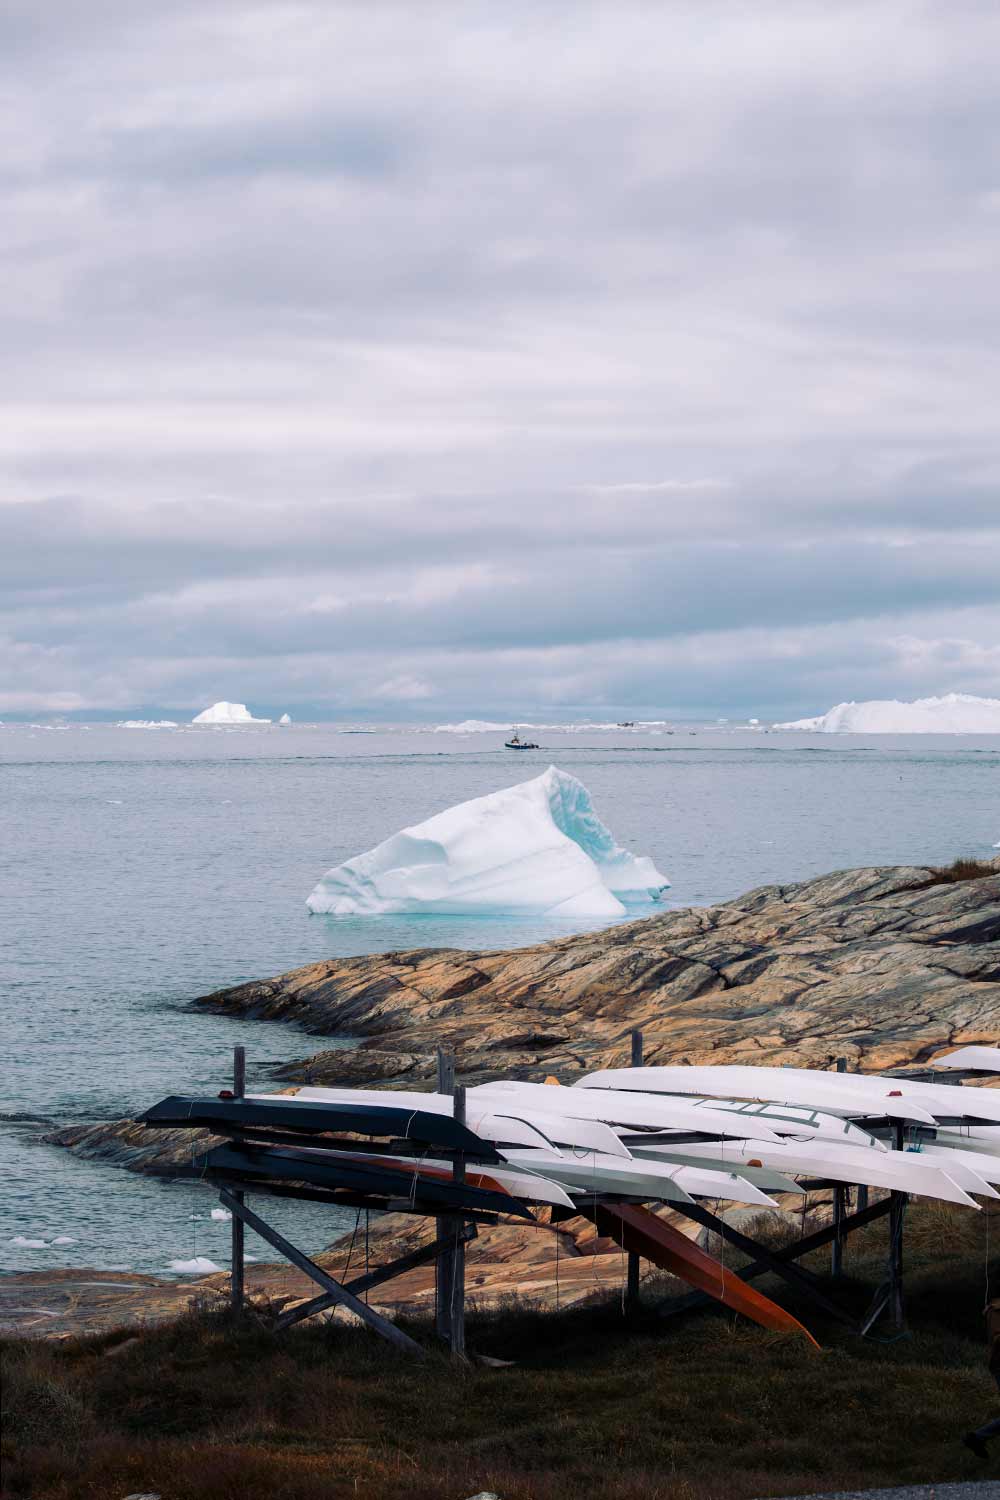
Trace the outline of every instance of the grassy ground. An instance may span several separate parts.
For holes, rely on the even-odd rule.
[[[984,1214],[911,1206],[907,1231],[907,1294],[912,1336],[891,1344],[862,1341],[780,1293],[824,1343],[823,1353],[714,1311],[664,1323],[648,1309],[629,1325],[616,1304],[546,1315],[515,1308],[469,1318],[469,1348],[516,1363],[511,1368],[455,1367],[435,1349],[422,1367],[350,1327],[308,1327],[274,1337],[255,1321],[235,1330],[218,1314],[195,1315],[124,1342],[125,1335],[55,1344],[12,1342],[5,1347],[4,1496],[48,1500],[102,1500],[150,1490],[169,1500],[314,1500],[359,1496],[403,1500],[458,1500],[492,1488],[507,1500],[576,1500],[582,1492],[615,1500],[717,1500],[978,1476],[984,1471],[960,1445],[961,1432],[991,1416],[996,1397],[985,1369],[981,1312],[985,1298],[987,1227]],[[855,1237],[837,1295],[861,1309],[881,1275],[885,1228],[881,1223]],[[992,1214],[992,1244],[1000,1248],[1000,1214]],[[407,1325],[431,1345],[429,1330]]]

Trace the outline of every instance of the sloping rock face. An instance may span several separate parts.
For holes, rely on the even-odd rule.
[[[286,1079],[335,1084],[432,1085],[438,1045],[456,1053],[459,1078],[468,1084],[497,1076],[571,1081],[585,1071],[628,1061],[630,1029],[642,1028],[648,1063],[744,1062],[828,1067],[843,1055],[853,1070],[873,1071],[922,1063],[953,1046],[1000,1039],[1000,859],[989,875],[942,885],[928,868],[875,868],[843,872],[789,887],[768,886],[719,907],[679,911],[598,932],[507,953],[431,950],[332,960],[207,996],[196,1005],[233,1016],[287,1019],[317,1034],[359,1037],[356,1048],[323,1051],[280,1069]],[[551,1227],[543,1213],[539,1226],[503,1225],[482,1231],[469,1253],[469,1295],[487,1301],[515,1294],[551,1306],[622,1288],[623,1254],[581,1218]],[[213,1276],[181,1289],[148,1277],[149,1286],[95,1284],[91,1273],[65,1273],[66,1285],[28,1273],[8,1280],[9,1307],[0,1307],[0,1323],[57,1337],[57,1333],[175,1315],[187,1298],[224,1293],[225,1276]],[[50,1138],[84,1156],[163,1175],[213,1139],[202,1131],[150,1131],[129,1120],[65,1129]],[[315,1290],[288,1266],[249,1266],[247,1283],[254,1294],[290,1304]],[[379,1259],[401,1254],[433,1232],[429,1221],[391,1214],[372,1230]],[[433,1272],[424,1268],[392,1284],[391,1302],[416,1308],[433,1305]],[[342,1275],[353,1237],[347,1236],[319,1260]],[[828,1213],[826,1201],[813,1195],[799,1211],[801,1228]]]
[[[567,1083],[589,1070],[625,1061],[631,1028],[642,1028],[648,1063],[745,1062],[829,1067],[842,1055],[852,1070],[875,1071],[922,1062],[958,1043],[993,1041],[1000,1035],[1000,859],[990,876],[939,884],[931,870],[917,867],[871,868],[840,872],[792,886],[768,886],[716,907],[678,911],[601,931],[509,952],[426,950],[323,961],[275,978],[220,991],[195,1003],[220,1013],[291,1020],[315,1033],[363,1038],[354,1050],[323,1051],[279,1070],[285,1079],[341,1085],[377,1083],[411,1087],[432,1082],[438,1045],[455,1053],[461,1079],[470,1084],[497,1076],[535,1079],[551,1072]]]
[[[456,1053],[458,1076],[467,1085],[499,1076],[570,1083],[584,1072],[628,1062],[630,1029],[642,1029],[647,1063],[730,1062],[830,1067],[843,1055],[852,1071],[877,1071],[924,1062],[956,1045],[1000,1039],[1000,859],[990,876],[940,884],[928,868],[892,867],[844,871],[788,887],[769,886],[717,907],[682,910],[598,932],[508,952],[426,950],[330,960],[207,996],[194,1004],[226,1015],[287,1019],[316,1033],[361,1038],[357,1047],[325,1050],[276,1070],[280,1079],[334,1085],[433,1086],[438,1046]],[[164,1175],[213,1141],[205,1132],[151,1131],[128,1120],[67,1127],[49,1138],[82,1156]]]

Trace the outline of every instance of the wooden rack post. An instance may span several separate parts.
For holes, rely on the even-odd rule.
[[[245,1272],[244,1220],[234,1212],[231,1227],[231,1310],[236,1317],[242,1316],[244,1307]],[[244,1046],[236,1045],[233,1054],[233,1094],[236,1099],[245,1098],[246,1063]],[[242,1207],[244,1200],[244,1193],[238,1192],[233,1196]]]
[[[451,1353],[459,1359],[465,1358],[465,1241],[461,1216],[452,1216],[453,1248],[449,1254],[452,1270],[450,1293],[449,1329]],[[466,1120],[466,1091],[464,1086],[459,1085],[454,1088],[454,1118],[464,1126]],[[453,1178],[454,1184],[465,1183],[465,1153],[457,1152],[454,1159]]]
[[[627,1276],[625,1300],[625,1312],[634,1312],[638,1306],[640,1283],[640,1258],[637,1252],[629,1251],[627,1255]],[[643,1067],[644,1045],[642,1029],[632,1029],[631,1034],[631,1068]]]
[[[455,1274],[453,1251],[450,1249],[437,1257],[435,1272],[436,1300],[436,1331],[439,1337],[450,1343],[452,1338],[452,1292]],[[437,1078],[438,1092],[447,1095],[454,1095],[455,1065],[453,1056],[439,1048],[437,1055]],[[444,1243],[450,1243],[453,1236],[452,1215],[439,1215],[436,1220],[436,1239]]]
[[[835,1232],[831,1245],[831,1275],[836,1278],[842,1274],[843,1264],[844,1238],[842,1227],[845,1216],[846,1190],[842,1184],[835,1184],[833,1188],[832,1213],[832,1220]],[[836,1062],[837,1073],[847,1073],[847,1058],[839,1057]]]

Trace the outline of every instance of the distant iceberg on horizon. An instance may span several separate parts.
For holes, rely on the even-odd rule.
[[[191,724],[236,725],[263,725],[272,723],[270,719],[252,717],[245,704],[220,701],[207,708],[193,718]]]
[[[179,727],[177,721],[163,720],[158,721],[138,720],[117,721],[116,727],[131,729],[175,729]]]
[[[635,856],[619,846],[595,812],[587,788],[573,776],[551,765],[541,776],[459,804],[401,832],[326,872],[306,901],[311,912],[344,916],[413,913],[544,915],[607,919],[627,914],[623,899],[651,902],[670,884],[647,857]]]
[[[279,717],[278,724],[281,726],[290,726],[292,722],[290,715],[286,712]]]
[[[851,701],[836,705],[822,716],[774,724],[775,729],[838,733],[897,734],[930,733],[977,734],[1000,734],[1000,700],[959,693],[952,693],[939,697],[930,697],[907,702],[888,700]]]

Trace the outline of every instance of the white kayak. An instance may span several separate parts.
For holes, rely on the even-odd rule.
[[[553,1180],[538,1173],[490,1163],[467,1169],[467,1174],[494,1180],[515,1196],[525,1201],[551,1204],[575,1210],[575,1205],[563,1187]],[[453,1165],[449,1159],[421,1159],[418,1164],[450,1171]],[[413,1158],[400,1158],[399,1166],[408,1167],[415,1164]]]
[[[1000,1155],[1000,1128],[993,1126],[971,1126],[964,1125],[953,1127],[939,1127],[936,1133],[936,1143],[962,1149],[967,1149]]]
[[[932,1060],[928,1066],[938,1069],[960,1069],[972,1071],[982,1071],[988,1073],[1000,1073],[1000,1046],[978,1045],[971,1045],[960,1048],[956,1051]]]
[[[651,1200],[690,1202],[696,1195],[769,1207],[777,1206],[772,1198],[742,1177],[738,1170],[650,1161],[623,1162],[616,1158],[594,1154],[573,1159],[565,1157],[547,1160],[542,1152],[517,1150],[502,1152],[506,1159],[520,1167],[533,1167],[577,1196],[611,1194]]]
[[[733,1163],[726,1161],[724,1152],[728,1142],[719,1141],[714,1156],[710,1150],[711,1142],[692,1142],[691,1147],[698,1155],[690,1154],[683,1140],[673,1145],[667,1137],[656,1138],[657,1144],[648,1143],[638,1144],[632,1139],[628,1143],[636,1161],[663,1160],[688,1165],[701,1165],[722,1171],[730,1171]],[[793,1178],[768,1167],[753,1166],[741,1161],[738,1175],[769,1194],[803,1195],[807,1190]]]
[[[1000,1154],[954,1146],[937,1142],[928,1142],[921,1145],[917,1154],[929,1158],[942,1168],[956,1181],[961,1181],[960,1170],[963,1164],[994,1186],[1000,1184]]]
[[[928,1084],[879,1075],[843,1074],[820,1070],[732,1065],[710,1065],[601,1070],[579,1080],[573,1087],[588,1089],[630,1089],[646,1093],[693,1095],[806,1105],[853,1118],[884,1116],[934,1125],[938,1117],[951,1118],[962,1115],[1000,1122],[1000,1098],[993,1090]]]
[[[468,1098],[495,1110],[506,1109],[531,1117],[535,1111],[567,1118],[602,1121],[616,1128],[642,1127],[656,1129],[675,1128],[738,1137],[749,1136],[755,1139],[778,1141],[779,1133],[767,1121],[754,1118],[736,1118],[733,1113],[711,1108],[712,1100],[694,1101],[612,1089],[590,1090],[516,1081],[504,1081],[476,1086],[468,1091]]]
[[[594,1152],[576,1157],[563,1156],[555,1157],[541,1151],[517,1148],[502,1150],[502,1156],[512,1165],[523,1169],[534,1170],[558,1183],[577,1196],[612,1194],[643,1199],[661,1199],[666,1201],[691,1202],[692,1196],[678,1179],[683,1169],[680,1165],[628,1161]]]
[[[814,1138],[872,1147],[877,1150],[888,1150],[889,1146],[846,1117],[809,1107],[777,1103],[706,1098],[690,1100],[698,1108],[705,1106],[713,1111],[741,1116],[753,1122],[752,1135],[763,1125],[770,1128],[780,1137],[792,1136],[798,1139]]]
[[[629,1153],[614,1131],[600,1121],[567,1117],[558,1114],[544,1115],[539,1110],[506,1109],[504,1100],[496,1110],[483,1101],[475,1101],[467,1095],[466,1125],[484,1140],[494,1144],[502,1142],[519,1145],[549,1147],[564,1145],[628,1158]],[[304,1085],[293,1095],[251,1095],[247,1097],[266,1100],[277,1098],[292,1103],[355,1102],[361,1104],[385,1104],[451,1116],[455,1110],[452,1095],[400,1090],[368,1089],[334,1089]]]
[[[945,1168],[939,1166],[919,1152],[874,1152],[867,1148],[833,1146],[825,1142],[773,1144],[738,1141],[722,1143],[686,1143],[676,1149],[687,1158],[694,1157],[709,1160],[717,1167],[720,1157],[739,1171],[743,1163],[751,1163],[789,1174],[888,1189],[978,1208],[970,1192],[993,1198],[995,1192],[985,1180],[969,1169],[959,1173],[970,1186],[960,1185]],[[665,1160],[676,1160],[676,1153],[665,1146],[659,1153]]]

